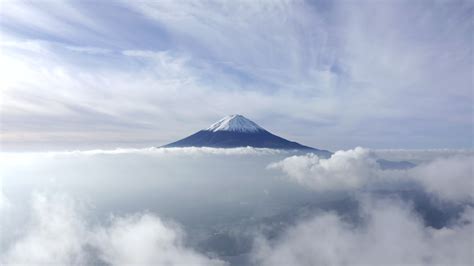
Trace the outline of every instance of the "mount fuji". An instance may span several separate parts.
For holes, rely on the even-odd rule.
[[[331,154],[329,151],[321,150],[299,144],[299,143],[287,140],[273,134],[261,127],[257,124],[241,115],[236,114],[227,116],[218,121],[207,128],[199,131],[185,138],[169,144],[162,147],[213,147],[220,148],[249,147],[294,150],[303,150],[317,153],[328,156]]]

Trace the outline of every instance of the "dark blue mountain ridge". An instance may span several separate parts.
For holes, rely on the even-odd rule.
[[[300,144],[275,135],[266,130],[250,120],[241,115],[229,115],[216,122],[206,129],[197,132],[187,137],[172,143],[162,146],[166,148],[171,147],[202,147],[225,148],[248,147],[277,149],[288,150],[305,153],[313,153],[325,158],[329,158],[333,153],[329,151],[318,149]],[[413,168],[416,164],[406,161],[390,161],[379,158],[377,162],[382,170],[393,169],[399,170]]]
[[[241,115],[231,115],[223,118],[206,129],[197,132],[187,137],[172,143],[162,146],[165,147],[207,147],[224,148],[247,147],[264,148],[290,150],[297,150],[316,153],[327,157],[331,156],[331,152],[307,146],[282,138],[271,133],[250,120]]]

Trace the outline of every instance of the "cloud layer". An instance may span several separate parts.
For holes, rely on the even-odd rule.
[[[258,239],[254,259],[258,265],[407,265],[468,265],[474,262],[472,251],[474,246],[473,209],[469,207],[465,209],[463,216],[448,228],[436,229],[425,226],[420,218],[406,203],[387,201],[363,202],[363,223],[359,225],[349,223],[339,216],[333,213],[324,213],[302,222],[289,229],[277,239],[270,241],[263,239]]]
[[[279,162],[270,164],[269,169],[280,169],[286,173],[297,181],[314,189],[323,191],[328,190],[336,190],[357,189],[363,186],[369,179],[373,177],[378,169],[378,165],[375,159],[369,156],[369,151],[359,147],[353,150],[343,151],[338,151],[332,155],[329,159],[319,158],[317,155],[311,154],[289,157]]]
[[[149,148],[42,153],[2,154],[1,178],[2,183],[0,260],[2,264],[25,264],[50,263],[73,265],[96,264],[117,265],[121,264],[194,265],[301,265],[327,264],[331,265],[364,264],[468,265],[473,263],[472,249],[474,244],[472,181],[472,153],[461,151],[435,152],[428,157],[429,151],[415,152],[406,157],[419,165],[409,169],[382,169],[377,162],[383,152],[361,148],[335,152],[331,158],[323,159],[311,154],[293,156],[287,153],[248,148],[227,150],[190,148],[168,149]],[[404,158],[408,151],[390,151],[392,158]]]
[[[402,170],[383,170],[377,160],[376,153],[369,150],[359,147],[352,150],[335,152],[329,159],[320,158],[316,155],[312,154],[288,157],[281,161],[268,165],[269,169],[279,169],[295,181],[319,191],[332,190],[356,190],[365,188],[370,189],[379,188],[373,184],[387,183],[386,188],[398,182],[415,182],[419,184],[429,193],[447,201],[463,201],[472,202],[474,198],[473,190],[474,184],[473,172],[474,158],[473,153],[463,152],[446,157],[439,157],[423,162],[413,168]]]
[[[429,163],[421,165],[409,171],[409,174],[422,184],[427,191],[436,195],[443,199],[454,201],[461,201],[474,202],[474,156],[456,156],[444,159],[437,159]]]
[[[21,234],[14,244],[1,254],[2,264],[10,265],[23,264],[43,264],[82,265],[103,262],[109,265],[138,264],[171,265],[225,265],[221,260],[212,259],[185,246],[183,242],[184,236],[182,231],[178,226],[165,224],[161,219],[151,214],[139,214],[123,217],[115,217],[110,220],[108,225],[91,227],[77,206],[74,200],[64,195],[47,196],[38,193],[32,199],[32,215],[29,226]]]

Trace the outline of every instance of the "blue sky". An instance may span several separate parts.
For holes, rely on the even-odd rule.
[[[473,148],[473,1],[184,1],[1,1],[0,59],[1,137],[3,149],[44,149],[143,146],[166,144],[206,127],[227,114],[241,113],[274,133],[305,144],[332,150],[348,148],[360,145],[373,148]]]

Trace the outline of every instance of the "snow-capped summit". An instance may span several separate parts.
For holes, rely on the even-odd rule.
[[[162,147],[211,147],[222,148],[249,147],[278,149],[291,150],[301,150],[310,151],[326,157],[330,156],[330,151],[320,150],[299,144],[299,143],[287,140],[271,133],[250,120],[241,115],[236,114],[227,116],[221,119],[207,128],[199,131],[185,138],[169,144]]]
[[[221,131],[225,131],[248,132],[256,132],[264,130],[264,129],[252,121],[239,114],[233,114],[235,115],[230,115],[223,118],[210,126],[205,130],[214,132]]]

